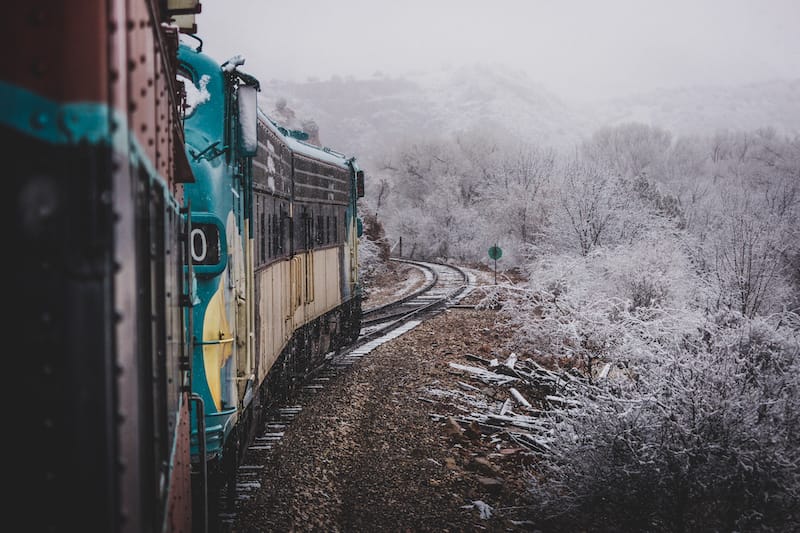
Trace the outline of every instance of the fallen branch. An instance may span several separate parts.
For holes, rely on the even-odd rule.
[[[503,404],[500,410],[500,414],[501,416],[506,415],[509,410],[511,406],[511,401],[510,399],[506,399]]]
[[[452,368],[466,372],[467,372],[487,383],[492,384],[505,384],[520,379],[512,376],[506,376],[477,367],[465,365],[460,365],[460,364],[452,362],[448,364]]]
[[[521,405],[528,408],[533,407],[524,396],[515,388],[511,387],[510,392],[516,401]]]
[[[468,360],[472,360],[483,364],[488,367],[489,365],[490,367],[490,361],[486,359],[476,355],[468,353],[463,354]]]

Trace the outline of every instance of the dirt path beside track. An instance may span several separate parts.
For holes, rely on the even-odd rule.
[[[467,378],[450,368],[450,362],[469,364],[464,354],[479,354],[489,358],[497,356],[493,350],[507,333],[493,310],[451,309],[372,351],[361,360],[332,378],[322,390],[305,391],[292,402],[303,407],[272,451],[261,473],[259,490],[239,504],[234,530],[241,532],[292,531],[529,531],[526,482],[531,456],[496,437],[457,429],[447,416],[463,414],[463,406],[450,400],[447,391],[456,391]]]

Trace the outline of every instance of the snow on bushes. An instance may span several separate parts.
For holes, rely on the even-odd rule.
[[[737,310],[713,308],[715,288],[698,276],[678,239],[662,238],[628,246],[593,249],[587,256],[548,255],[529,265],[530,284],[526,289],[502,287],[486,299],[498,305],[517,333],[507,349],[545,358],[564,367],[579,369],[588,378],[575,398],[581,407],[553,408],[544,415],[550,453],[543,453],[532,471],[531,489],[538,497],[538,505],[531,514],[552,528],[600,531],[786,531],[800,526],[800,317],[790,312],[764,317],[747,317]],[[599,380],[599,368],[611,363],[609,376]]]
[[[580,409],[550,411],[552,454],[541,457],[530,488],[540,499],[534,514],[564,526],[589,527],[594,531],[786,531],[800,528],[800,386],[800,352],[797,335],[800,319],[796,314],[759,320],[730,313],[709,317],[656,365],[640,366],[635,379],[622,376],[587,388]]]

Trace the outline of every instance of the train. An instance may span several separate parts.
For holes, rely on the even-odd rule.
[[[231,502],[235,491],[235,468],[269,407],[281,401],[337,351],[356,340],[361,328],[361,289],[358,282],[358,239],[360,235],[357,202],[364,194],[364,173],[353,157],[308,142],[308,133],[284,128],[262,113],[257,104],[260,82],[243,69],[244,59],[239,55],[221,63],[202,52],[202,42],[185,43],[180,44],[178,75],[190,96],[185,119],[186,145],[195,180],[184,187],[191,216],[190,251],[193,265],[194,301],[191,317],[193,391],[204,408],[205,420],[192,419],[192,456],[201,461],[206,494],[218,495],[224,486]],[[205,503],[214,510],[219,497]]]
[[[169,532],[213,530],[215,492],[230,483],[247,444],[270,405],[282,399],[335,352],[359,336],[362,292],[358,281],[358,199],[363,196],[364,174],[353,157],[310,143],[303,132],[284,129],[258,109],[259,80],[242,71],[242,58],[220,63],[202,52],[194,18],[201,8],[196,0],[46,0],[5,5],[0,20],[0,143],[6,167],[3,200],[9,297],[6,430],[10,519],[27,531]]]
[[[187,214],[184,209],[183,185],[194,179],[182,135],[179,86],[175,78],[180,29],[171,24],[166,4],[139,0],[48,1],[4,4],[0,21],[2,44],[0,75],[0,139],[5,167],[3,200],[11,308],[6,315],[15,341],[7,375],[13,405],[4,433],[11,446],[9,465],[14,473],[10,506],[21,529],[29,531],[175,531],[191,529],[190,398],[188,336],[184,326],[187,309]]]

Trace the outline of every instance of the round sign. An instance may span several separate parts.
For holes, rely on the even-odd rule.
[[[502,251],[500,247],[496,246],[493,246],[489,248],[488,253],[489,257],[494,260],[499,260],[502,255]]]

